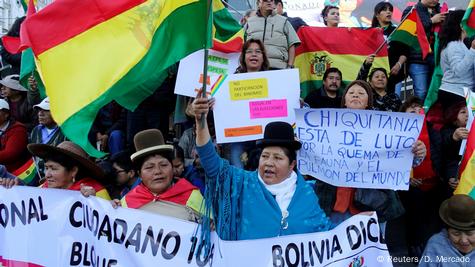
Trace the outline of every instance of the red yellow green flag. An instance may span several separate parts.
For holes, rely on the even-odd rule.
[[[228,10],[224,6],[221,0],[213,0],[213,49],[216,50],[227,53],[234,52],[239,52],[243,44],[244,36],[244,31],[242,27],[232,16]]]
[[[337,67],[342,73],[344,82],[349,83],[357,78],[359,69],[367,56],[373,54],[384,41],[383,33],[381,29],[332,28],[320,27],[303,27],[298,31],[298,35],[302,43],[297,47],[296,52],[295,66],[299,68],[301,87],[301,97],[305,97],[310,91],[320,88],[322,84],[323,75],[326,70],[331,67]],[[372,67],[389,68],[389,62],[387,56],[387,48],[383,47],[376,56]]]
[[[424,59],[431,51],[431,48],[424,29],[423,25],[415,8],[414,7],[404,21],[403,20],[399,26],[390,36],[390,41],[397,41],[403,43],[417,51],[421,51]]]
[[[475,138],[475,123],[472,124],[467,141],[466,149],[459,169],[459,184],[455,190],[454,194],[463,194],[470,195],[474,200],[475,198]]]
[[[36,176],[37,172],[37,168],[35,162],[32,157],[27,162],[18,169],[12,172],[12,174],[19,178],[23,183],[23,184],[28,185],[32,183]]]
[[[471,36],[475,35],[475,10],[474,12],[475,4],[475,0],[471,0],[469,3],[462,20],[462,26],[465,30],[467,33],[467,35],[471,37]]]
[[[69,139],[79,145],[93,157],[103,157],[103,153],[98,151],[89,143],[87,135],[99,109],[113,100],[125,107],[132,110],[156,89],[168,75],[167,69],[173,64],[194,51],[211,46],[211,24],[206,24],[207,0],[116,0],[112,1],[90,0],[56,0],[25,21],[30,46],[36,58],[37,67],[51,102],[51,111],[55,120]]]

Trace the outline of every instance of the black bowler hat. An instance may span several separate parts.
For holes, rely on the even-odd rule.
[[[277,121],[279,122],[272,122],[266,125],[264,133],[264,138],[260,140],[256,141],[257,147],[262,148],[269,146],[282,146],[288,148],[292,150],[299,150],[302,146],[300,142],[295,139],[294,135],[294,131],[291,125],[285,122]]]

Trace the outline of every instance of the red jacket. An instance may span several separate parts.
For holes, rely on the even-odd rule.
[[[6,130],[0,137],[0,164],[4,164],[9,172],[13,172],[19,168],[29,160],[31,156],[27,150],[28,138],[26,127],[22,124],[18,122],[10,121],[10,125]]]

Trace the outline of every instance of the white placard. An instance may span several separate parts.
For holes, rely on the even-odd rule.
[[[246,141],[262,139],[265,127],[269,122],[276,121],[283,121],[293,124],[295,121],[295,116],[294,109],[299,107],[299,97],[300,93],[299,74],[297,69],[288,69],[286,70],[281,70],[236,74],[230,75],[225,78],[220,87],[216,88],[216,93],[213,89],[213,95],[216,99],[216,103],[214,109],[214,117],[216,133],[216,138],[218,143],[225,143]]]
[[[211,237],[212,247],[209,257],[197,256],[200,245],[193,246],[194,242],[193,234],[196,229],[196,224],[139,210],[123,208],[113,209],[109,202],[95,197],[85,198],[76,191],[19,187],[8,189],[0,188],[0,266],[30,266],[34,267],[51,266],[172,266],[176,267],[195,266],[235,267],[248,266],[342,266],[346,267],[353,263],[363,263],[367,266],[392,266],[386,245],[381,236],[376,216],[357,215],[347,220],[331,231],[243,241],[223,241],[213,232]]]
[[[191,54],[180,61],[175,88],[175,94],[193,97],[196,97],[197,93],[202,87],[202,82],[201,78],[203,73],[203,67],[204,49]],[[234,73],[239,65],[239,59],[240,53],[224,53],[210,49],[208,59],[208,76],[211,78],[207,87],[209,92],[210,87],[214,84],[219,75],[231,74]]]
[[[296,113],[296,134],[302,143],[302,148],[297,152],[298,162],[298,167],[302,174],[307,174],[332,185],[359,188],[370,188],[404,190],[408,190],[410,176],[413,160],[412,146],[418,138],[422,128],[423,116],[419,114],[365,110],[339,109],[298,109]]]

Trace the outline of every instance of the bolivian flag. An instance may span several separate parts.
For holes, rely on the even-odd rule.
[[[27,162],[18,169],[12,172],[12,174],[20,179],[25,185],[29,185],[34,181],[37,174],[37,168],[35,162],[32,157]]]
[[[26,29],[32,50],[36,58],[37,67],[51,102],[51,111],[54,118],[66,136],[87,151],[91,156],[100,157],[105,154],[96,150],[86,138],[99,109],[113,100],[125,107],[132,110],[156,89],[168,75],[167,68],[192,52],[211,46],[211,22],[206,24],[207,0],[115,0],[111,1],[91,0],[56,0],[25,21]]]
[[[397,41],[403,43],[417,51],[421,51],[424,59],[431,51],[431,48],[425,31],[423,25],[415,8],[413,8],[410,13],[405,20],[401,22],[398,29],[393,32],[390,36],[390,41]]]
[[[454,194],[463,194],[470,195],[474,200],[475,198],[475,138],[475,123],[472,124],[467,141],[466,149],[459,169],[459,184],[455,190]]]
[[[471,0],[465,12],[464,16],[462,20],[462,25],[466,32],[469,37],[475,35],[475,14],[474,10],[475,6],[475,0]]]
[[[226,53],[236,52],[240,52],[244,41],[244,31],[241,25],[234,19],[230,13],[224,6],[221,0],[213,0],[213,49]]]
[[[348,83],[356,79],[360,68],[366,57],[374,53],[385,40],[381,29],[334,28],[318,27],[303,27],[298,31],[298,35],[301,41],[301,45],[297,47],[296,52],[295,66],[299,68],[301,87],[301,97],[305,97],[311,90],[319,89],[322,85],[323,74],[329,67],[337,67],[342,73],[344,82]],[[387,56],[387,48],[383,47],[376,56],[373,64],[373,68],[380,67],[387,69],[389,68],[389,64]]]

